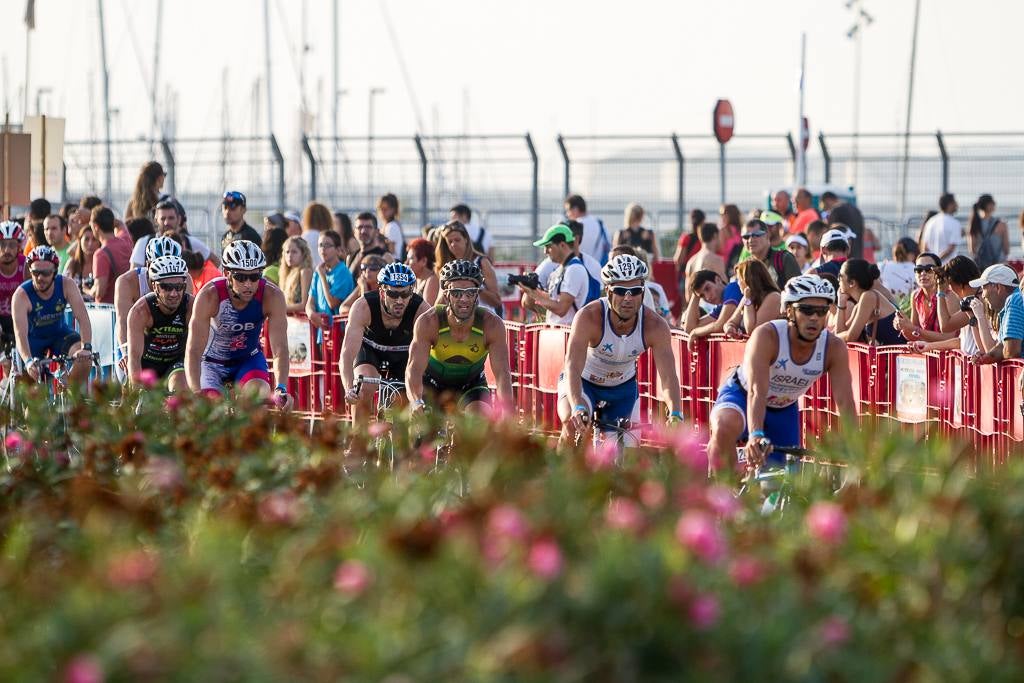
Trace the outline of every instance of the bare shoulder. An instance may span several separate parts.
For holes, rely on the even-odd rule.
[[[653,310],[646,306],[642,306],[642,310],[645,335],[649,338],[669,338],[671,335],[671,329],[666,320]]]
[[[829,332],[826,344],[826,356],[830,366],[832,362],[849,362],[848,349],[847,343],[841,338]]]
[[[149,318],[149,307],[146,298],[142,297],[134,302],[128,312],[128,321],[139,319],[145,319]]]

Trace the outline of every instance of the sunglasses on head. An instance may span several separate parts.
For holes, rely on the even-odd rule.
[[[924,265],[922,266],[915,266],[913,271],[917,274],[929,273],[934,271],[938,267],[934,265]]]
[[[748,233],[746,233],[741,236],[743,240],[748,240],[752,238],[761,237],[765,236],[767,233],[764,231],[755,231]]]
[[[634,297],[639,297],[643,295],[645,288],[644,286],[629,287],[615,286],[610,288],[613,295],[623,297],[630,295]]]
[[[403,291],[388,289],[383,289],[384,293],[388,298],[397,299],[408,299],[413,295],[413,291]]]
[[[156,287],[163,291],[170,292],[183,292],[187,286],[183,283],[175,284],[168,283],[164,283],[156,282]]]
[[[259,281],[262,277],[262,273],[232,273],[232,278],[240,282],[250,282],[254,283]]]
[[[817,306],[806,304],[798,304],[796,307],[799,312],[804,315],[809,317],[812,316],[817,316],[822,317],[827,315],[829,311],[829,306]]]
[[[471,287],[469,288],[451,288],[446,290],[449,296],[457,298],[473,298],[477,296],[480,290],[480,287]]]
[[[245,205],[246,201],[245,195],[240,192],[234,191],[229,191],[224,193],[222,199],[225,206],[233,207],[239,205]]]

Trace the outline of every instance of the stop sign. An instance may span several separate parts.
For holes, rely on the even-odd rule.
[[[728,142],[731,138],[733,134],[734,124],[734,116],[731,104],[727,99],[718,99],[715,105],[713,113],[713,130],[715,137],[719,143],[723,144]]]

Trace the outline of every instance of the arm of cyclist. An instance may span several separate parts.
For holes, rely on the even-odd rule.
[[[771,365],[778,353],[778,338],[773,328],[769,326],[763,326],[755,329],[748,342],[743,361],[745,377],[749,378],[747,417],[748,439],[746,449],[748,467],[755,468],[762,464],[767,454],[761,444],[761,440],[764,436],[764,425],[767,403],[767,397]]]
[[[364,332],[370,321],[370,315],[369,306],[364,298],[359,298],[351,308],[346,326],[339,363],[339,372],[347,400],[356,400],[358,395],[352,393],[354,382],[354,370],[356,358],[362,343]]]
[[[514,410],[511,374],[509,364],[508,349],[505,328],[503,322],[496,315],[488,314],[484,320],[484,337],[488,352],[488,361],[495,379],[498,404],[500,412]]]
[[[70,307],[74,317],[78,324],[78,331],[83,347],[88,344],[91,348],[92,334],[91,321],[82,295],[77,286],[71,279],[63,279],[64,296]],[[78,352],[77,357],[91,357],[93,351],[83,348]]]
[[[293,399],[286,391],[290,374],[290,360],[287,333],[287,308],[284,294],[276,286],[268,285],[265,290],[263,302],[263,307],[269,334],[270,349],[273,356],[273,365],[274,375],[277,385],[276,393],[285,397],[278,403],[284,408],[289,408]]]
[[[127,379],[130,384],[135,385],[142,370],[141,359],[144,352],[146,329],[152,325],[152,318],[147,303],[141,299],[131,307],[126,320],[127,336]]]
[[[217,310],[217,293],[211,286],[204,286],[195,299],[186,345],[186,376],[189,387],[192,391],[197,392],[201,391],[201,359],[209,338],[211,327],[211,321]]]
[[[853,391],[853,380],[850,368],[848,349],[846,344],[842,339],[829,336],[826,358],[826,371],[829,377],[832,394],[839,415],[845,420],[855,420],[857,413],[857,409]]]
[[[667,323],[658,315],[645,309],[644,332],[650,345],[657,370],[659,383],[663,393],[662,399],[668,403],[669,409],[669,421],[682,420],[681,396],[675,358],[672,349],[671,331]]]
[[[425,404],[423,397],[423,374],[427,366],[430,350],[437,341],[439,328],[436,311],[428,310],[415,321],[413,340],[410,347],[405,380],[407,398],[412,411],[421,410]]]
[[[15,340],[17,352],[26,364],[25,369],[34,379],[38,379],[38,369],[32,355],[28,331],[28,313],[32,304],[22,288],[17,288],[12,298],[12,314],[15,333]]]
[[[134,270],[130,270],[117,278],[114,283],[114,302],[117,321],[117,344],[122,347],[127,341],[127,317],[134,303],[139,297],[138,278]]]
[[[598,307],[585,307],[574,317],[569,336],[563,373],[566,373],[568,398],[572,411],[569,426],[573,434],[578,434],[586,427],[586,421],[591,419],[583,393],[582,377],[589,348],[598,344],[603,330],[602,309]]]

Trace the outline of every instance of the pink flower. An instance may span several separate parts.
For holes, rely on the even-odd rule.
[[[422,461],[427,464],[434,464],[437,458],[436,449],[432,444],[425,444],[419,448],[418,452]]]
[[[592,444],[587,447],[585,454],[585,460],[587,467],[593,471],[607,470],[614,467],[618,454],[618,447],[615,441],[610,439],[603,442],[595,448]]]
[[[107,579],[113,585],[119,587],[128,587],[146,583],[154,578],[159,568],[158,558],[152,554],[142,550],[134,550],[118,555],[109,562],[107,568]]]
[[[501,539],[524,540],[529,532],[529,524],[518,508],[508,504],[503,504],[492,509],[488,515],[487,526],[489,535]]]
[[[175,490],[180,487],[183,481],[183,476],[182,471],[178,463],[167,458],[158,457],[151,459],[145,468],[145,473],[149,481],[154,487],[163,492],[170,492]]]
[[[373,583],[373,577],[365,564],[358,560],[346,560],[339,565],[334,575],[334,589],[344,594],[353,597],[358,596],[365,592]]]
[[[850,627],[846,620],[841,617],[833,615],[825,619],[818,625],[817,632],[818,638],[825,647],[836,647],[848,641],[850,637]]]
[[[138,382],[144,389],[151,389],[156,386],[158,379],[157,373],[153,370],[147,368],[140,371],[137,377]]]
[[[720,607],[718,599],[714,595],[708,594],[703,594],[695,597],[689,605],[688,615],[695,628],[699,630],[705,630],[713,626],[717,622],[720,615]]]
[[[702,442],[698,433],[686,428],[678,428],[672,434],[672,447],[679,463],[697,474],[706,475],[708,470],[708,459],[706,442]]]
[[[371,438],[375,438],[385,435],[389,430],[389,425],[384,422],[373,422],[368,429],[368,433]]]
[[[741,507],[732,490],[724,485],[717,484],[709,487],[705,492],[705,496],[708,507],[714,512],[725,519],[732,519],[739,511]]]
[[[25,441],[19,431],[10,431],[5,438],[5,446],[7,450],[14,451],[18,449]]]
[[[706,512],[698,510],[685,512],[680,518],[675,531],[677,540],[701,560],[707,563],[713,563],[722,559],[726,551],[726,544],[724,536],[717,526],[713,517]]]
[[[98,658],[90,654],[78,654],[68,664],[64,673],[64,683],[102,683],[105,679],[103,670]]]
[[[563,566],[563,557],[559,545],[551,538],[542,538],[532,543],[527,556],[527,566],[533,574],[544,580],[552,580],[561,573]]]
[[[834,502],[820,501],[813,504],[808,510],[805,517],[806,526],[812,538],[825,544],[834,545],[840,544],[845,538],[847,531],[847,522],[845,514],[840,506]]]
[[[279,490],[265,496],[259,505],[259,516],[264,523],[288,526],[292,525],[297,521],[301,511],[301,504],[295,493],[290,490]]]
[[[643,505],[650,509],[655,509],[660,507],[665,502],[666,496],[666,492],[665,488],[660,482],[652,481],[644,481],[639,488],[639,498]]]
[[[735,558],[731,564],[729,570],[729,574],[733,582],[739,587],[747,587],[755,584],[764,579],[765,570],[761,562],[757,559],[748,555],[742,555]]]
[[[605,514],[605,522],[611,528],[636,533],[642,529],[644,522],[644,516],[642,510],[633,500],[619,497],[611,500]]]
[[[172,412],[176,412],[180,409],[183,404],[182,398],[176,395],[171,395],[166,398],[164,403],[166,411]]]

